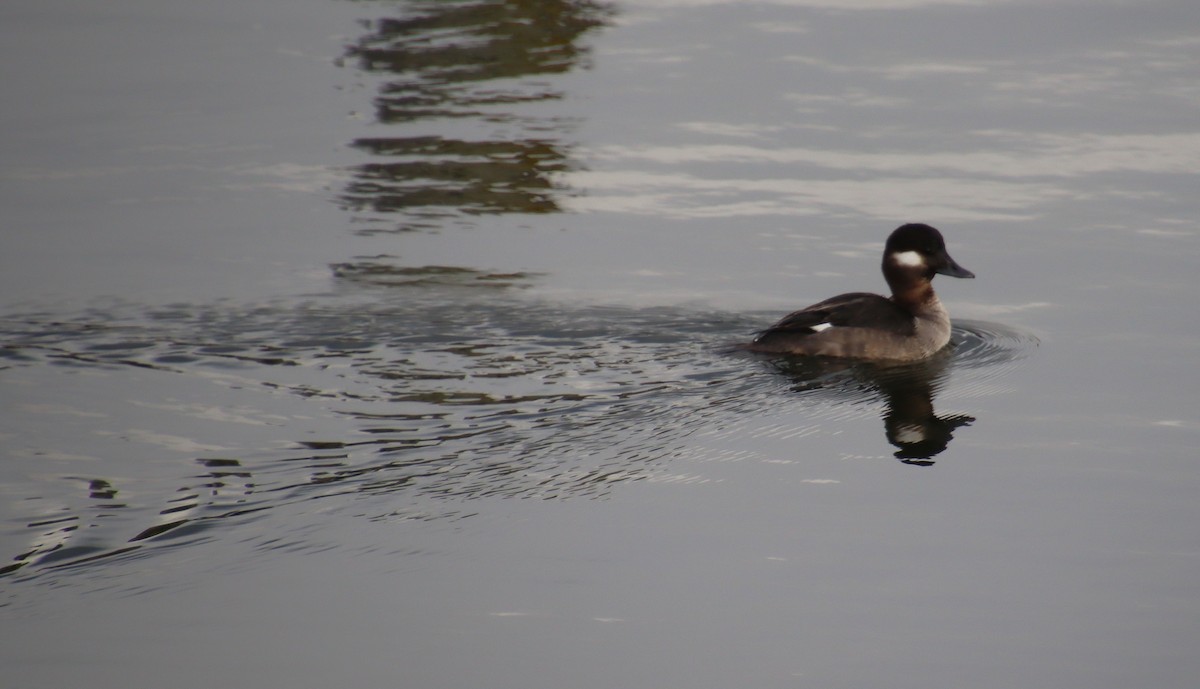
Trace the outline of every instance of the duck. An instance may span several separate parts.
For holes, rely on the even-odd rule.
[[[856,292],[835,296],[784,316],[781,320],[757,334],[744,348],[751,351],[769,354],[822,357],[876,361],[915,361],[928,358],[946,347],[950,340],[951,327],[949,314],[932,288],[932,279],[937,274],[960,278],[975,278],[974,274],[957,263],[948,253],[941,232],[928,224],[911,223],[900,226],[889,235],[884,248],[881,269],[891,292],[891,298],[872,293]]]

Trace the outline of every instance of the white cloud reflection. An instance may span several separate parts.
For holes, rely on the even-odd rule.
[[[1071,178],[1110,173],[1191,174],[1200,167],[1200,133],[1129,135],[1095,135],[1030,134],[997,130],[974,132],[979,148],[953,152],[835,150],[799,147],[775,148],[745,144],[712,144],[685,146],[606,146],[587,151],[595,169],[571,174],[570,185],[586,192],[567,203],[574,210],[651,214],[680,218],[864,214],[879,217],[937,217],[949,220],[1023,220],[1036,217],[1035,207],[1060,199],[1086,199],[1091,192],[1065,184]],[[764,131],[748,125],[723,128],[694,122],[689,128],[752,138]],[[700,164],[721,170],[726,176],[703,176],[692,171]],[[764,165],[793,167],[797,169],[784,178]],[[1123,192],[1136,197],[1156,193],[1146,189]],[[657,171],[644,170],[646,162],[669,168]]]
[[[983,145],[975,150],[947,152],[903,151],[855,151],[799,147],[777,148],[722,144],[682,146],[609,146],[590,150],[590,157],[605,161],[645,161],[669,165],[714,163],[807,165],[838,170],[864,172],[912,174],[948,173],[1007,178],[1068,177],[1111,172],[1190,174],[1200,168],[1200,133],[1128,135],[1077,135],[1035,134],[994,130],[974,133]],[[989,142],[1003,143],[1003,147],[987,148]]]
[[[816,8],[834,10],[873,10],[906,9],[940,6],[981,6],[987,4],[988,0],[760,0],[760,4],[784,7]],[[648,8],[655,9],[678,9],[722,5],[734,6],[748,4],[741,0],[639,0],[638,9]]]
[[[730,178],[709,179],[682,173],[657,173],[633,170],[581,172],[572,177],[573,184],[588,192],[567,202],[572,210],[646,214],[677,218],[704,218],[776,215],[783,216],[865,214],[883,218],[932,216],[948,220],[1021,220],[1031,218],[1028,207],[1066,194],[1062,191],[1041,185],[992,180],[977,180],[947,177],[920,178],[884,177],[873,179],[764,179]]]
[[[738,138],[760,138],[768,134],[780,131],[784,128],[780,126],[763,125],[740,123],[740,124],[720,122],[700,121],[679,123],[678,127],[687,131],[713,136],[720,136]]]

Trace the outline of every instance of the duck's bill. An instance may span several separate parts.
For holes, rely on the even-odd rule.
[[[962,267],[947,254],[943,256],[945,260],[942,267],[936,269],[936,273],[958,278],[975,278],[974,273]]]

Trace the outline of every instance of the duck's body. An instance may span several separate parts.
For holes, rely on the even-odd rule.
[[[848,293],[831,298],[790,314],[758,335],[747,347],[751,351],[785,354],[878,360],[918,360],[934,354],[950,341],[950,322],[948,314],[933,290],[931,282],[936,273],[971,279],[974,274],[958,265],[947,253],[941,233],[925,224],[909,224],[900,227],[888,237],[881,268],[892,292],[891,298],[869,293]]]

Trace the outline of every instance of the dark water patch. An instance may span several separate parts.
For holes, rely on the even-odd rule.
[[[538,274],[523,272],[501,273],[484,271],[469,267],[433,265],[419,266],[398,265],[399,257],[375,256],[359,258],[351,262],[333,264],[331,268],[335,277],[356,283],[392,287],[405,286],[420,287],[441,286],[495,288],[502,288],[527,285]]]
[[[137,550],[137,546],[109,549],[95,546],[91,547],[84,546],[58,549],[43,556],[39,562],[42,566],[54,569],[62,569],[85,566],[105,559],[119,556]]]
[[[126,352],[154,346],[153,342],[144,341],[140,342],[134,341],[119,341],[121,342],[101,343],[91,344],[86,349],[93,352],[118,351]]]
[[[199,358],[191,355],[183,354],[168,354],[159,356],[154,359],[155,363],[166,365],[183,364],[190,364],[198,362]]]

